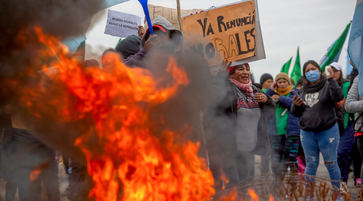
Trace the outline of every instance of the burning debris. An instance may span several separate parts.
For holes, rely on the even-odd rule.
[[[112,74],[97,68],[90,68],[84,69],[81,64],[67,55],[67,51],[54,37],[44,34],[39,27],[35,29],[40,41],[45,47],[38,52],[33,60],[48,59],[52,60],[49,65],[43,65],[42,70],[47,77],[47,81],[39,80],[39,73],[32,68],[25,72],[33,81],[33,85],[24,85],[12,80],[7,80],[8,85],[18,92],[19,102],[19,107],[23,106],[22,117],[30,117],[31,121],[24,121],[29,128],[37,130],[43,126],[42,121],[46,120],[58,125],[57,129],[71,128],[66,132],[62,133],[63,138],[69,138],[68,133],[78,133],[75,140],[75,146],[82,150],[87,162],[87,170],[93,182],[93,186],[89,195],[97,200],[207,200],[215,194],[213,176],[206,166],[206,162],[197,155],[199,144],[181,138],[190,132],[188,125],[183,125],[184,129],[175,131],[169,130],[164,119],[150,120],[150,112],[157,106],[165,102],[190,82],[184,70],[177,66],[175,59],[171,57],[165,71],[169,74],[168,79],[173,81],[166,83],[164,77],[154,78],[148,70],[139,68],[128,68],[115,57],[114,68]],[[31,176],[35,176],[40,170],[36,169]]]
[[[217,200],[225,200],[225,194],[234,196],[229,196],[227,200],[241,200],[246,201],[248,200],[271,201],[275,200],[280,201],[304,201],[309,200],[333,201],[338,200],[345,201],[362,200],[361,195],[362,195],[361,186],[355,189],[349,188],[346,185],[342,185],[342,189],[338,190],[331,186],[331,181],[327,179],[318,177],[314,177],[314,182],[310,182],[306,180],[306,175],[301,175],[286,173],[284,180],[280,181],[276,180],[276,177],[272,175],[269,176],[253,177],[248,185],[244,184],[239,186],[216,193]]]
[[[28,63],[32,62],[33,54],[33,50],[37,48],[36,40],[24,40],[24,33],[30,34],[34,26],[41,26],[44,32],[48,33],[63,39],[68,37],[82,35],[89,27],[91,18],[97,11],[101,10],[104,2],[103,0],[66,0],[62,1],[46,0],[39,1],[25,0],[6,0],[1,2],[0,23],[0,27],[2,31],[0,39],[0,76],[3,77],[15,76],[19,71],[23,71]]]

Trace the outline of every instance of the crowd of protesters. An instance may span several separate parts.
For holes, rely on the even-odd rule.
[[[235,134],[222,133],[235,142],[236,150],[235,158],[236,162],[235,168],[241,182],[248,181],[245,175],[251,176],[255,175],[249,166],[255,155],[261,155],[261,175],[270,174],[269,167],[276,178],[282,179],[287,172],[296,172],[305,174],[307,180],[312,180],[316,175],[320,160],[318,156],[322,155],[334,189],[340,189],[341,182],[348,182],[351,165],[354,170],[354,185],[361,185],[363,173],[362,159],[363,135],[363,97],[359,97],[357,71],[353,70],[349,81],[343,78],[343,66],[335,62],[326,67],[324,73],[317,62],[310,60],[303,65],[302,76],[295,85],[290,77],[285,73],[281,72],[273,79],[272,75],[266,73],[261,76],[260,83],[254,83],[248,75],[250,67],[247,63],[230,67],[229,78],[232,88],[230,96],[224,100],[228,102],[232,101],[231,106],[225,112],[226,116],[233,113],[234,127],[230,132]],[[237,177],[229,166],[224,172],[227,174],[228,179]],[[247,151],[249,158],[241,158]],[[239,163],[244,163],[242,172]],[[262,153],[260,147],[264,147]]]
[[[349,81],[344,79],[342,71],[343,67],[337,63],[333,63],[323,72],[317,62],[310,60],[303,65],[303,75],[296,83],[285,73],[279,73],[275,77],[266,73],[261,76],[260,83],[255,83],[252,78],[251,67],[248,63],[230,66],[226,70],[227,80],[226,96],[223,101],[208,113],[218,120],[213,122],[206,131],[207,139],[212,139],[210,135],[219,135],[220,142],[209,140],[206,148],[209,153],[209,167],[212,171],[218,185],[222,186],[224,181],[220,182],[223,175],[228,179],[230,185],[237,185],[243,183],[248,183],[255,172],[255,155],[261,155],[261,174],[274,174],[276,178],[283,179],[286,172],[297,172],[315,177],[319,163],[319,155],[322,154],[334,187],[340,188],[340,181],[347,182],[352,162],[354,169],[354,183],[359,185],[363,176],[363,106],[363,97],[358,96],[358,82],[355,70]],[[7,181],[6,190],[6,201],[13,201],[17,188],[22,201],[30,197],[34,200],[40,200],[40,186],[43,181],[49,193],[50,200],[59,200],[58,169],[55,152],[34,137],[30,131],[12,128],[10,119],[3,118],[1,124],[1,164],[9,164],[0,166],[1,177]],[[115,49],[107,49],[102,55],[100,62],[103,69],[108,72],[112,73],[115,66],[112,54],[118,55],[119,60],[131,67],[136,66],[142,67],[146,65],[145,61],[151,48],[155,48],[170,41],[174,51],[179,51],[182,35],[171,23],[161,17],[156,17],[153,22],[154,35],[150,35],[149,29],[139,28],[139,36],[133,35],[119,41]],[[79,184],[80,180],[87,180],[87,168],[83,165],[73,161],[71,157],[63,156],[65,171],[69,176],[68,200],[83,200],[82,191],[87,198],[87,190],[83,191]],[[41,174],[33,180],[24,181],[35,168],[41,168]],[[98,60],[85,60],[84,67],[99,66]],[[22,158],[33,157],[39,160],[23,160],[24,164],[18,162]],[[18,163],[12,163],[13,159]]]

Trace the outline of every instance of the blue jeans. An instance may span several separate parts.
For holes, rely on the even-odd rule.
[[[340,189],[340,181],[341,175],[339,167],[337,161],[337,151],[339,143],[339,129],[337,124],[328,129],[320,132],[312,132],[301,130],[301,141],[305,155],[306,159],[306,167],[305,174],[309,176],[315,176],[318,168],[319,162],[319,152],[321,152],[325,161],[325,165],[328,170],[330,177],[332,181],[332,185]]]

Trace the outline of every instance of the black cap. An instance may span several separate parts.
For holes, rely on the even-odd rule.
[[[138,52],[140,48],[141,40],[138,36],[134,35],[130,35],[118,43],[115,49],[122,54],[123,57],[126,58]]]
[[[273,79],[272,75],[268,73],[264,73],[260,78],[260,83],[262,86],[264,82],[270,79],[273,80]]]

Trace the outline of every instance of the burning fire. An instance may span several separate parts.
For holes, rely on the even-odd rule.
[[[253,189],[248,189],[248,193],[251,198],[251,201],[259,201],[259,197]]]
[[[226,188],[226,186],[229,182],[229,181],[224,173],[222,171],[221,178],[221,179],[223,183],[222,186],[223,184],[222,189],[223,190],[227,189]]]
[[[179,88],[188,84],[188,79],[185,72],[178,66],[172,57],[166,70],[172,78],[172,83],[161,88],[159,83],[165,83],[166,78],[155,79],[148,70],[139,68],[128,68],[114,56],[114,68],[112,73],[106,72],[98,68],[92,68],[84,69],[78,61],[70,57],[66,49],[56,38],[42,33],[41,28],[34,28],[39,40],[46,48],[39,52],[40,58],[54,60],[50,65],[42,67],[43,71],[52,81],[52,85],[58,89],[57,94],[50,94],[50,87],[44,87],[40,81],[38,88],[22,86],[21,91],[22,96],[20,100],[36,118],[45,118],[50,117],[62,123],[74,122],[90,116],[93,125],[75,141],[75,146],[79,146],[87,158],[88,172],[94,184],[90,194],[96,201],[114,201],[118,200],[149,201],[167,201],[171,200],[180,201],[198,200],[203,201],[210,199],[215,194],[213,176],[206,166],[205,161],[197,156],[199,144],[190,142],[180,143],[175,142],[182,133],[165,129],[155,133],[155,120],[151,121],[149,115],[152,108],[166,101],[175,94]],[[89,142],[97,138],[97,143],[91,146]],[[163,120],[156,123],[163,126]]]
[[[40,28],[35,28],[38,40],[46,47],[38,51],[39,58],[35,58],[36,62],[41,60],[54,61],[47,65],[42,65],[42,71],[35,71],[30,68],[26,73],[28,77],[39,77],[39,73],[43,75],[36,85],[26,86],[16,85],[16,81],[10,82],[20,93],[20,101],[35,118],[42,119],[49,118],[57,123],[74,123],[86,119],[88,124],[81,126],[86,127],[73,144],[80,148],[86,157],[88,171],[93,183],[93,187],[89,195],[97,201],[170,201],[203,201],[212,199],[215,193],[213,176],[206,166],[206,162],[197,155],[199,143],[190,142],[176,143],[185,131],[174,131],[166,129],[163,118],[157,121],[150,118],[150,113],[153,108],[163,103],[176,94],[179,88],[187,85],[189,81],[185,72],[178,67],[174,58],[170,58],[166,71],[172,79],[171,84],[164,84],[168,78],[161,78],[155,79],[148,70],[140,68],[129,68],[119,61],[118,55],[111,56],[113,67],[111,71],[98,68],[84,68],[81,63],[69,55],[67,49],[55,37],[44,34]],[[229,201],[238,200],[238,193],[235,187],[229,194],[218,198],[222,201]],[[259,197],[252,188],[247,191],[251,201],[258,201]],[[29,176],[30,180],[35,180],[41,172],[41,168],[35,168]],[[227,184],[228,180],[222,175],[223,181]],[[274,197],[270,196],[268,201],[273,201]],[[46,84],[43,79],[48,80]],[[161,130],[155,128],[163,127]]]

